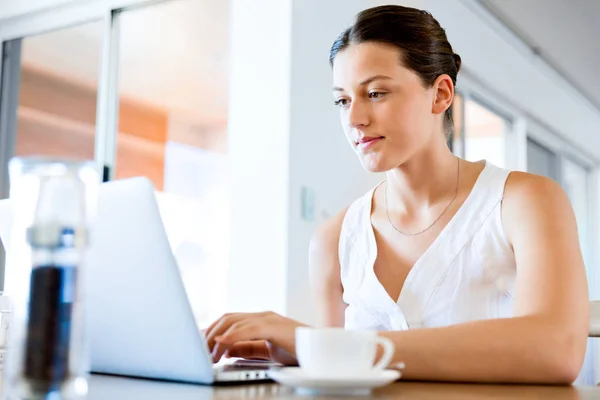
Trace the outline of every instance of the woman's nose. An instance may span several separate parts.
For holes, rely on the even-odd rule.
[[[363,126],[367,126],[369,123],[369,118],[368,107],[367,107],[359,102],[353,102],[350,106],[348,113],[348,122],[351,128],[355,128]]]

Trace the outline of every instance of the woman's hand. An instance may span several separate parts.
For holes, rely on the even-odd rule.
[[[275,361],[288,363],[295,358],[295,331],[297,327],[305,325],[272,312],[264,312],[262,313],[241,313],[227,314],[217,320],[205,330],[206,339],[214,362],[218,361],[227,351],[229,356],[238,356],[251,355],[247,358],[269,358]]]
[[[271,343],[265,340],[259,340],[257,341],[246,341],[237,343],[228,348],[224,354],[225,357],[232,357],[253,360],[267,360],[276,362],[285,365],[297,365],[298,362],[294,356],[282,348]]]

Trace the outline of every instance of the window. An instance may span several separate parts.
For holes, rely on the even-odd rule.
[[[86,159],[94,159],[96,111],[96,101],[100,59],[100,39],[103,25],[99,21],[21,39],[21,63],[15,155],[40,155]]]
[[[0,142],[4,148],[0,148],[0,198],[8,197],[8,159],[13,156],[39,155],[65,158],[94,159],[95,152],[96,104],[100,58],[100,41],[89,41],[101,36],[103,25],[100,21],[89,23],[5,42],[6,57],[1,61],[5,69],[1,78],[6,79],[8,90],[3,91],[3,108],[9,122],[3,125],[6,129],[1,134]],[[0,241],[0,287],[4,289],[5,250]]]
[[[548,177],[558,182],[559,180],[558,156],[551,150],[528,137],[527,142],[527,171],[531,173]]]
[[[590,178],[591,172],[585,167],[573,159],[566,157],[562,160],[562,174],[561,178],[562,185],[570,200],[576,217],[581,249],[586,267],[588,278],[589,289],[591,294],[593,281],[592,246],[592,227],[590,221],[590,206],[589,202],[590,194]]]
[[[506,163],[505,143],[508,124],[506,120],[472,99],[466,99],[464,106],[464,122],[465,126],[464,135],[464,158],[469,161],[473,161],[486,160],[500,167],[505,167]]]
[[[154,184],[164,224],[193,307],[200,325],[216,318],[226,304],[226,278],[229,243],[229,207],[227,166],[229,19],[229,3],[217,1],[173,0],[165,2],[149,2],[111,11],[112,25],[103,20],[107,15],[100,6],[88,8],[99,20],[79,25],[74,21],[88,19],[68,12],[57,22],[48,18],[43,25],[34,28],[48,33],[11,41],[3,61],[11,67],[1,69],[10,90],[3,90],[3,110],[9,117],[0,138],[10,146],[0,146],[0,197],[7,195],[6,171],[8,159],[14,155],[46,155],[60,157],[92,159],[105,164],[107,177],[121,179],[144,175]],[[0,245],[0,262],[4,254]]]
[[[122,179],[135,176],[144,176],[151,180],[156,189],[163,221],[199,325],[205,325],[222,314],[226,303],[226,276],[228,264],[229,236],[229,212],[227,171],[228,71],[228,2],[201,2],[194,0],[174,0],[124,12],[118,16],[120,29],[119,47],[119,94],[120,104],[116,154],[115,179]]]
[[[505,149],[507,141],[507,133],[510,132],[511,126],[507,120],[469,97],[459,93],[455,95],[452,107],[452,112],[454,125],[449,141],[449,145],[454,154],[469,161],[475,161],[486,160],[500,167],[507,167],[507,154]]]

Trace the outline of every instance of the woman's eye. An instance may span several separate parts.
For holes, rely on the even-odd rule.
[[[379,99],[385,95],[385,93],[383,92],[370,92],[369,94],[369,98],[374,99]]]
[[[348,100],[346,99],[338,99],[334,101],[335,106],[342,107],[344,107],[348,105]]]

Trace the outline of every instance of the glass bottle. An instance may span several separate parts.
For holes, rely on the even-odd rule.
[[[95,214],[100,178],[97,167],[93,162],[28,157],[12,159],[9,164],[10,194],[14,217],[7,254],[5,291],[12,295],[13,309],[3,386],[5,398],[12,400],[63,399],[80,399],[86,397],[89,366],[85,332],[84,265],[89,233]]]

